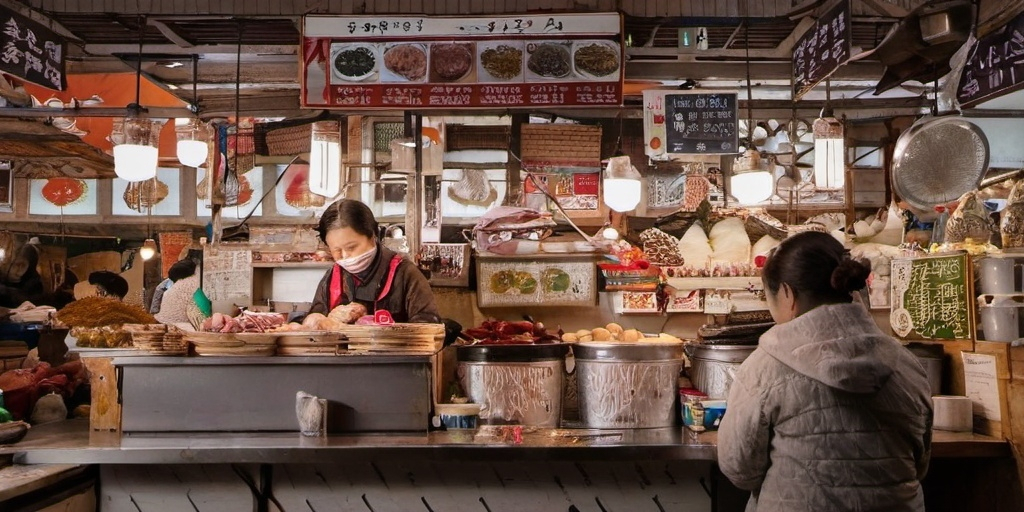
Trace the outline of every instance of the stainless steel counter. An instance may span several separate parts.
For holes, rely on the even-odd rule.
[[[680,428],[621,430],[542,429],[524,428],[520,444],[513,442],[511,427],[483,427],[474,433],[450,432],[386,434],[333,435],[325,438],[306,438],[297,433],[228,433],[142,434],[126,435],[104,432],[91,432],[86,420],[71,420],[33,428],[25,439],[16,445],[0,447],[0,454],[14,454],[16,463],[128,464],[235,463],[326,463],[375,460],[468,461],[513,461],[716,460],[717,432],[695,434]],[[985,457],[1004,457],[1010,455],[1009,445],[1003,440],[974,434],[935,431],[933,443],[933,458]]]

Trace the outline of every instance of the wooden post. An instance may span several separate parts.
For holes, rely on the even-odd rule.
[[[423,171],[422,124],[422,115],[416,114],[411,137],[414,144],[415,166],[415,172],[407,178],[407,203],[405,219],[406,232],[411,258],[416,262],[422,238],[423,218]],[[408,133],[410,128],[408,123],[411,114],[406,112],[406,132]]]
[[[95,431],[112,431],[119,432],[121,424],[121,407],[119,399],[116,370],[112,362],[112,358],[106,357],[83,357],[82,360],[89,374],[91,393],[90,424],[91,429]]]
[[[507,159],[506,170],[506,179],[508,186],[506,197],[503,204],[507,206],[510,205],[518,205],[518,201],[522,193],[522,184],[520,180],[520,175],[522,168],[520,160],[522,151],[521,136],[521,129],[524,124],[529,124],[529,118],[528,114],[512,114],[511,119],[510,137],[509,141],[508,150],[509,155]]]

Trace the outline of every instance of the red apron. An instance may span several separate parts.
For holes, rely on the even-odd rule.
[[[345,291],[345,287],[341,265],[334,264],[332,272],[329,289],[329,311],[341,305],[341,301]],[[382,319],[378,313],[378,303],[384,299],[389,293],[391,289],[397,269],[403,259],[400,255],[396,255],[390,260],[388,273],[384,284],[373,305],[373,313],[379,323],[391,323],[386,321],[381,321]],[[386,318],[391,318],[389,313]]]

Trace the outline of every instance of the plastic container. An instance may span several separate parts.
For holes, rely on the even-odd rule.
[[[979,278],[979,289],[981,294],[993,295],[1019,294],[1024,293],[1024,255],[990,255],[976,260],[975,265],[977,269]]]
[[[433,426],[437,428],[443,427],[447,430],[472,430],[477,428],[478,421],[481,408],[479,404],[470,403],[462,404],[446,404],[435,404],[435,415],[432,421]]]
[[[1024,337],[1024,295],[1015,294],[1013,295],[982,295],[978,297],[978,307],[983,333],[984,341],[1003,342],[1011,342]]]
[[[727,405],[725,400],[702,400],[684,403],[681,411],[683,423],[688,427],[695,430],[701,430],[701,428],[693,429],[696,424],[696,419],[701,419],[701,427],[705,430],[717,430],[726,411]]]

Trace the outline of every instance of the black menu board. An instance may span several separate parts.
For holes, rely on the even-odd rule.
[[[669,94],[665,96],[667,152],[677,154],[731,154],[737,152],[738,142],[737,107],[738,99],[735,93],[727,94]]]
[[[841,0],[838,4],[820,17],[812,28],[799,38],[794,48],[792,57],[794,84],[794,100],[797,100],[822,80],[830,75],[850,58],[852,35],[852,28],[849,0]]]
[[[962,106],[972,106],[980,102],[1006,92],[1010,92],[1024,87],[1024,14],[1020,14],[1000,29],[975,42],[971,49],[962,72],[957,91],[957,98]]]
[[[41,24],[5,7],[0,6],[0,71],[50,89],[64,90],[66,86],[64,55],[65,51],[65,43],[62,38]]]

